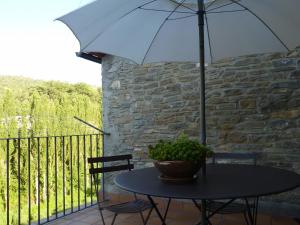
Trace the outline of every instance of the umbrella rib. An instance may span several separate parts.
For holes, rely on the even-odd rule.
[[[168,19],[176,10],[177,9],[187,0],[182,0],[182,2],[177,5],[172,12],[168,15],[160,26],[153,38],[145,54],[145,56],[144,56],[141,64],[143,64],[147,55],[150,50],[150,49],[153,44],[153,43],[161,29],[164,25]],[[173,0],[169,0],[171,1]]]
[[[149,9],[140,7],[140,9],[145,10],[151,11],[164,12],[168,12],[169,13],[174,11],[169,10],[165,10],[155,9],[147,8]],[[189,14],[195,16],[193,15],[197,15],[197,14],[193,12],[194,13],[190,12],[176,11],[176,13]]]
[[[225,4],[211,9],[207,10],[207,12],[221,8],[234,4],[235,3],[232,2]],[[206,7],[207,9],[214,4],[211,4]],[[213,3],[217,2],[217,0],[213,2]]]
[[[205,14],[211,14],[226,13],[239,12],[248,11],[245,9],[242,9],[238,10],[227,10],[221,11],[211,12],[211,11]]]
[[[208,8],[213,5],[215,4],[215,2],[219,1],[217,0],[215,1],[213,1],[209,3],[207,3],[207,7],[205,8]]]
[[[272,29],[265,21],[253,12],[253,11],[242,4],[234,0],[229,0],[232,2],[240,6],[250,13],[251,14],[261,22],[273,35],[282,45],[287,50],[289,51],[290,50],[286,45],[280,38]]]
[[[213,60],[212,53],[211,42],[209,28],[207,16],[208,15],[204,14],[206,23],[207,33],[209,48],[210,55],[211,61],[212,63]]]
[[[148,2],[143,4],[144,5],[139,6],[135,8],[134,8],[128,12],[123,15],[114,22],[115,23],[119,21],[126,16],[130,14],[144,6],[152,3],[157,1],[159,0],[152,0]],[[105,29],[99,33],[94,37],[96,38],[94,38],[84,46],[81,50],[82,51],[86,48],[93,42],[104,32],[105,32],[106,29]]]
[[[196,14],[194,15],[184,16],[176,18],[170,18],[172,19],[169,18],[168,20],[176,20],[183,19],[191,17],[198,15]]]
[[[194,12],[195,13],[197,13],[197,11],[187,6],[183,5],[183,3],[185,0],[183,2],[179,3],[173,0],[168,0],[178,5],[190,10]]]

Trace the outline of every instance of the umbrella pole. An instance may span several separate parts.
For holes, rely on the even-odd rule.
[[[199,51],[200,73],[200,139],[202,144],[206,146],[206,129],[205,108],[205,62],[204,41],[204,9],[205,11],[204,4],[204,0],[198,0],[198,16],[199,38]],[[205,199],[204,198],[201,202],[201,209],[202,213],[201,218],[201,224],[203,225],[207,225],[208,221],[206,213],[206,203],[207,203]],[[202,172],[203,178],[205,181],[206,177],[206,154],[204,157],[204,162],[202,168]]]
[[[205,108],[205,63],[204,42],[204,0],[198,0],[198,16],[199,36],[199,50],[200,70],[200,139],[202,144],[206,145],[206,129]]]
[[[200,72],[200,139],[202,144],[206,146],[206,126],[205,107],[205,61],[204,40],[204,9],[205,11],[204,4],[204,0],[198,0],[198,17],[199,37],[199,52]],[[204,178],[206,177],[206,156],[204,156],[204,161],[202,169],[202,173]]]

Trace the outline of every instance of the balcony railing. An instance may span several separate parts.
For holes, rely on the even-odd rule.
[[[0,225],[31,224],[43,224],[77,211],[81,210],[96,204],[96,196],[92,194],[92,179],[88,172],[87,158],[93,156],[102,156],[104,143],[103,134],[92,134],[38,137],[14,138],[0,138],[0,173],[2,184],[0,182],[0,202],[5,201],[0,206]]]

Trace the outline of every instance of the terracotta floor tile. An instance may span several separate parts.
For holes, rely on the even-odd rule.
[[[180,202],[174,201],[171,206],[168,214],[167,221],[167,225],[193,225],[199,222],[201,215],[199,211],[194,205],[187,202]],[[49,223],[49,225],[102,225],[100,215],[97,207],[93,207],[73,214],[61,219]],[[210,220],[213,225],[246,225],[244,218],[242,214],[236,214],[234,215],[216,215]],[[298,225],[298,223],[291,219],[280,217],[271,217],[270,215],[258,214],[258,221],[257,225]],[[123,214],[118,216],[115,225],[142,225],[142,221],[139,214]],[[148,225],[161,225],[161,222],[157,215],[155,211],[153,211],[149,220]],[[155,201],[158,202],[158,206],[163,214],[167,204],[167,200],[163,199],[156,198]],[[103,213],[107,224],[110,224],[114,214],[108,211],[104,210]],[[148,212],[144,212],[145,217]]]
[[[274,217],[273,216],[271,225],[299,225],[295,220],[291,219],[289,219],[281,217]]]

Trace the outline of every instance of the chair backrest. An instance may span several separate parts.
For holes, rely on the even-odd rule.
[[[101,213],[102,207],[99,194],[100,193],[99,188],[100,184],[99,186],[101,180],[99,175],[104,173],[111,172],[126,170],[130,170],[134,168],[134,165],[130,163],[131,158],[132,160],[132,155],[130,154],[126,154],[124,155],[106,156],[100,157],[96,157],[88,158],[88,162],[90,165],[89,173],[92,175],[94,182],[94,186],[97,198],[98,205]],[[115,163],[112,165],[106,165],[103,163],[109,163],[107,162]]]
[[[256,165],[257,163],[258,158],[260,157],[260,153],[254,152],[241,152],[237,153],[221,152],[215,152],[212,157],[212,162],[213,164],[220,163],[244,163]]]
[[[124,155],[107,156],[99,157],[88,158],[88,162],[90,165],[89,173],[92,175],[102,173],[118,171],[126,170],[130,170],[134,168],[134,165],[130,163],[131,158],[132,160],[132,155],[130,154],[126,154]],[[119,162],[123,161],[123,164],[117,165],[104,166],[103,163],[108,162],[116,162],[119,161]],[[125,165],[124,162],[124,161],[126,161]],[[95,164],[96,166],[96,167],[94,166]],[[101,164],[100,166],[98,165]]]

